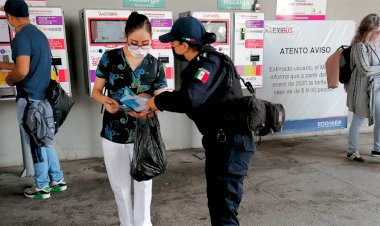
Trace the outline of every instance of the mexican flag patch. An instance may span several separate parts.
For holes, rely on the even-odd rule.
[[[207,83],[206,82],[208,79],[209,75],[209,71],[205,70],[207,69],[201,68],[196,72],[194,79],[195,78],[199,80],[203,83]]]

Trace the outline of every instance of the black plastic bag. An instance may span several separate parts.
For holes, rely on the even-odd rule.
[[[53,80],[50,81],[46,94],[47,98],[47,99],[51,105],[52,109],[53,109],[53,113],[55,128],[55,133],[57,133],[59,128],[63,123],[67,117],[74,103],[74,101],[65,91],[57,81]]]
[[[138,120],[136,128],[136,134],[134,146],[134,150],[133,157],[131,165],[130,174],[136,181],[140,181],[149,180],[165,172],[167,167],[166,154],[165,155],[166,150],[160,131],[160,127],[158,118],[155,114],[152,118],[145,120]]]

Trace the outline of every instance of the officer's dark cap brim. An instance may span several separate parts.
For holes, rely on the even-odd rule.
[[[159,39],[161,43],[167,43],[175,41],[175,39],[170,32],[168,33],[167,33],[163,35],[159,36]]]

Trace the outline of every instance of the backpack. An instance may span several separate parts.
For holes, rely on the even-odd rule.
[[[282,104],[273,103],[271,102],[259,99],[255,95],[255,93],[252,93],[252,96],[247,96],[243,97],[241,101],[242,101],[241,106],[246,106],[246,113],[247,111],[246,117],[248,127],[255,135],[259,136],[263,136],[274,133],[281,132],[285,121],[285,110]],[[245,82],[249,84],[251,83]]]
[[[265,126],[257,131],[256,135],[260,136],[264,136],[270,133],[272,133],[281,132],[282,130],[283,125],[285,121],[285,110],[282,104],[278,104],[272,103],[268,101],[264,101],[266,113],[266,119]]]
[[[248,110],[247,111],[247,124],[249,129],[256,135],[261,137],[270,134],[274,133],[281,132],[285,121],[285,110],[282,104],[274,103],[268,101],[262,100],[257,98],[254,91],[252,86],[250,82],[245,82],[243,78],[241,78],[244,84],[252,94],[252,96],[243,97],[243,106],[246,105]]]
[[[75,102],[74,101],[65,91],[58,82],[52,79],[51,79],[48,87],[46,93],[47,100],[48,100],[52,108],[53,112],[54,121],[55,129],[55,134],[58,132],[59,128],[63,123],[66,119],[71,109]],[[52,65],[57,76],[58,76],[58,71],[56,66],[53,62],[53,57],[52,59]]]
[[[342,45],[332,54],[328,57],[325,64],[326,68],[326,72],[327,84],[328,88],[338,88],[339,84],[339,82],[343,84],[348,83],[350,79],[351,75],[350,62],[350,58],[351,46],[343,45]]]
[[[338,49],[341,49],[342,51],[340,58],[339,71],[339,80],[341,84],[349,83],[351,76],[352,71],[350,67],[351,57],[351,46],[343,45]]]
[[[242,113],[238,115],[245,117],[248,127],[255,135],[262,136],[268,135],[270,133],[275,133],[281,131],[285,122],[285,110],[282,104],[275,104],[271,102],[259,99],[256,97],[254,89],[251,83],[244,80],[238,73],[231,59],[227,56],[221,53],[217,53],[222,59],[222,63],[226,65],[230,70],[230,74],[233,74],[236,78],[241,80],[248,90],[252,95],[243,97],[239,101],[240,111],[241,109]]]
[[[52,107],[54,120],[55,130],[55,134],[58,132],[59,128],[63,123],[66,119],[71,109],[74,104],[74,100],[69,96],[57,81],[51,79],[51,80],[47,89],[46,94],[47,99]]]

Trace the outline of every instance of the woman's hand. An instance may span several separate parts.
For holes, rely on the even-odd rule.
[[[138,94],[138,96],[143,97],[147,99],[150,99],[152,96],[146,93],[142,93]]]
[[[118,110],[119,112],[119,103],[115,100],[111,98],[107,97],[104,103],[105,108],[108,112],[113,114],[117,112]]]
[[[150,111],[145,111],[143,112],[129,112],[128,114],[133,117],[136,118],[141,119],[145,119],[152,118],[154,116],[154,112]],[[145,93],[142,93],[138,94],[138,96],[146,98],[147,100],[153,96],[150,95]]]
[[[156,106],[154,101],[155,99],[155,97],[153,97],[149,99],[146,104],[146,110],[149,111],[158,111],[157,107]]]

